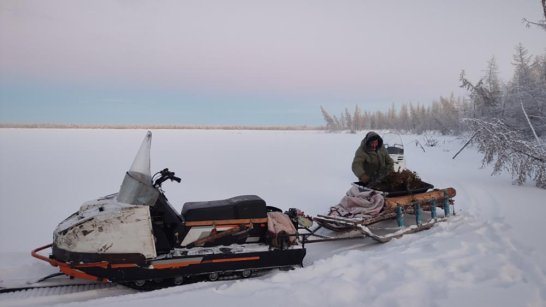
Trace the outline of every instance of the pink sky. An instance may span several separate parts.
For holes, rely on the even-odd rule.
[[[261,97],[303,97],[310,100],[328,97],[332,108],[353,108],[355,104],[376,109],[396,103],[418,102],[426,105],[441,95],[464,94],[459,88],[458,76],[463,68],[470,79],[479,80],[489,58],[495,56],[503,79],[508,79],[512,73],[511,60],[515,45],[522,43],[534,56],[546,52],[546,32],[537,28],[525,28],[521,21],[523,17],[533,20],[542,19],[540,0],[428,1],[239,1],[55,1],[5,0],[0,3],[0,86],[4,89],[27,84],[58,87],[119,87],[121,92],[131,88],[191,92],[213,93],[219,97],[225,95],[252,95],[258,104]],[[1,102],[6,104],[13,98],[7,94]]]

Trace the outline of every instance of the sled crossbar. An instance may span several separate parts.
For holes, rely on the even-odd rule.
[[[410,195],[401,196],[393,197],[385,197],[385,211],[391,211],[398,207],[404,207],[412,205],[417,203],[422,206],[429,207],[436,205],[441,207],[445,201],[450,201],[456,194],[456,189],[449,187],[451,188],[433,190],[433,191]]]

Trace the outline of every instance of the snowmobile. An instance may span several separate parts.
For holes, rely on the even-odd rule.
[[[179,214],[170,204],[161,186],[168,180],[178,182],[182,180],[166,168],[152,176],[150,169],[151,132],[148,132],[130,168],[126,173],[118,193],[105,196],[83,203],[79,210],[60,223],[53,232],[53,242],[32,251],[31,255],[58,268],[60,272],[44,278],[60,274],[91,281],[119,283],[140,290],[151,290],[199,280],[213,281],[224,278],[246,278],[271,269],[290,269],[297,266],[302,266],[306,251],[305,245],[310,243],[361,238],[369,238],[383,243],[407,233],[428,229],[438,222],[446,219],[452,211],[455,189],[431,190],[432,185],[426,185],[418,189],[396,193],[381,193],[385,203],[380,214],[373,217],[354,217],[320,215],[313,217],[307,216],[300,210],[292,208],[283,213],[281,209],[267,205],[263,199],[255,195],[243,195],[221,200],[185,203]],[[388,234],[379,234],[371,230],[370,225],[395,219],[397,223],[396,231]],[[415,225],[404,225],[405,214],[412,214],[416,216]],[[39,252],[50,248],[51,254],[47,257]],[[429,221],[423,222],[425,212],[430,217]],[[443,209],[443,214],[435,212],[437,207]],[[324,228],[332,233],[325,235]]]
[[[390,133],[383,135],[384,145],[387,152],[392,159],[394,163],[393,167],[395,172],[399,172],[406,169],[406,163],[404,153],[404,147],[402,139],[400,135],[396,134]]]
[[[301,266],[307,250],[284,231],[275,232],[283,220],[282,210],[267,206],[263,199],[255,195],[243,195],[223,200],[185,203],[180,214],[172,207],[162,189],[162,183],[168,180],[180,182],[180,178],[166,168],[152,177],[150,170],[151,133],[148,132],[130,169],[125,176],[118,193],[109,195],[84,203],[79,210],[60,223],[53,232],[53,243],[33,251],[31,255],[60,268],[61,273],[73,277],[94,281],[120,283],[134,288],[147,290],[185,283],[188,279],[203,278],[214,280],[227,276],[238,275],[244,278],[263,270]],[[47,258],[38,252],[51,247],[52,254]],[[288,218],[284,216],[285,227],[294,227]]]

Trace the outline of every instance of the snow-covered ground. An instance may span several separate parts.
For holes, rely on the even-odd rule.
[[[427,231],[405,236],[382,245],[368,240],[309,244],[304,267],[288,272],[275,271],[260,277],[242,280],[197,283],[145,293],[138,293],[120,286],[81,289],[73,293],[57,293],[51,289],[24,299],[21,293],[0,294],[0,306],[52,305],[56,304],[86,306],[210,306],[214,304],[225,306],[457,306],[546,306],[546,192],[531,185],[513,186],[509,174],[491,177],[489,168],[481,169],[481,156],[473,149],[467,148],[455,160],[451,159],[463,141],[452,137],[435,137],[440,141],[436,147],[425,147],[426,153],[414,141],[425,142],[421,136],[407,135],[402,137],[405,143],[407,166],[437,188],[454,187],[457,191],[455,216]],[[152,142],[152,171],[168,167],[182,177],[182,184],[168,183],[163,185],[172,204],[180,211],[183,202],[226,198],[241,194],[258,194],[270,204],[285,209],[297,207],[312,215],[325,213],[340,200],[354,179],[350,167],[354,152],[364,134],[332,134],[316,131],[246,131],[156,130]],[[78,209],[82,202],[117,191],[145,134],[145,130],[92,130],[0,129],[0,287],[11,287],[57,271],[54,267],[30,257],[30,250],[51,242],[53,230],[59,222]]]

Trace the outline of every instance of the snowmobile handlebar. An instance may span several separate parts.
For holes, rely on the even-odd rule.
[[[154,186],[157,187],[161,187],[162,183],[168,180],[175,181],[179,183],[181,182],[181,178],[175,176],[175,172],[171,172],[167,167],[159,172],[158,172],[154,175],[154,179],[155,178],[159,175],[159,178],[155,179]]]

